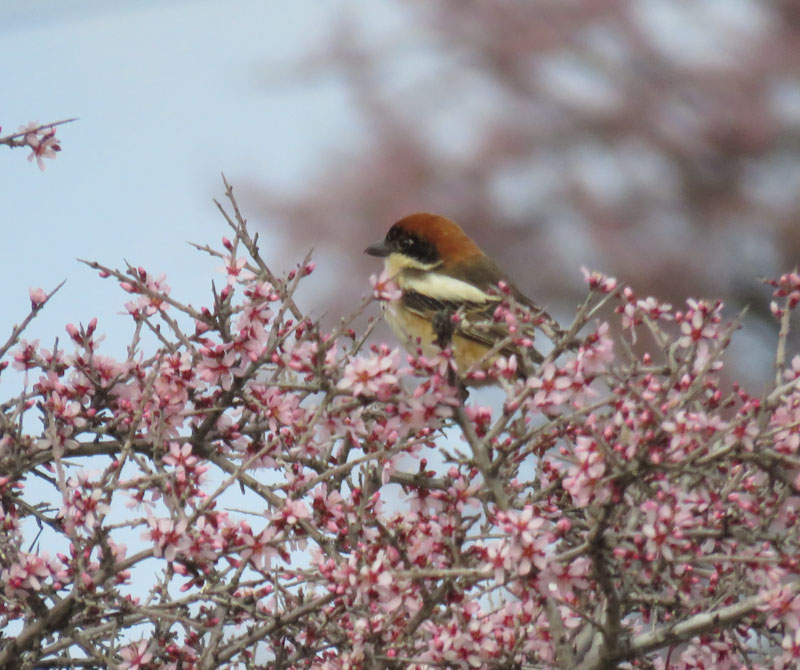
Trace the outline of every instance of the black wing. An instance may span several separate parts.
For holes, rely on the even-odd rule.
[[[403,294],[402,301],[405,307],[421,317],[433,323],[444,317],[459,314],[462,318],[455,331],[460,336],[478,343],[490,349],[509,334],[505,324],[495,322],[493,317],[497,302],[467,302],[436,299],[418,292],[406,290]],[[518,348],[510,344],[500,349],[500,353],[506,356],[520,353]],[[527,355],[536,363],[544,359],[535,349],[529,349]],[[528,336],[533,339],[532,329]]]

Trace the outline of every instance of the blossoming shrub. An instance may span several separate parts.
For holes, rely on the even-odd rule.
[[[431,360],[367,342],[346,320],[326,333],[293,299],[314,268],[308,259],[283,278],[272,275],[228,190],[233,238],[205,251],[224,260],[228,280],[199,310],[178,301],[162,278],[134,266],[121,271],[90,264],[130,294],[131,342],[123,360],[103,355],[96,323],[67,327],[68,345],[49,350],[22,339],[24,328],[52,295],[32,290],[32,311],[0,349],[0,367],[20,369],[21,391],[0,404],[0,618],[0,668],[110,667],[128,670],[218,668],[793,668],[800,662],[800,455],[800,359],[784,351],[792,311],[800,296],[800,276],[791,273],[774,282],[773,312],[779,322],[775,383],[757,396],[722,380],[723,354],[736,325],[725,321],[721,304],[691,299],[680,311],[587,271],[588,297],[539,366],[524,380],[516,374],[518,361],[501,359],[489,370],[505,398],[496,408],[482,406],[454,383],[448,350]],[[512,340],[529,344],[529,316],[504,302],[496,312]],[[388,277],[373,281],[376,300],[398,299]]]

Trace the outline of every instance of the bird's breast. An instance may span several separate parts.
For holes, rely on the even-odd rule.
[[[425,357],[431,357],[442,351],[437,343],[438,337],[433,328],[431,321],[406,308],[401,300],[384,304],[384,316],[391,329],[409,353],[416,354],[419,350]],[[451,345],[457,369],[463,373],[483,360],[489,349],[486,345],[461,335],[456,331],[452,338]],[[491,361],[483,361],[482,367],[489,365]]]

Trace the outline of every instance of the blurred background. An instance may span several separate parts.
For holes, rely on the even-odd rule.
[[[81,118],[57,131],[64,151],[42,171],[25,161],[27,150],[0,148],[4,333],[28,311],[27,286],[51,288],[66,277],[68,283],[30,331],[49,345],[65,324],[98,316],[112,351],[121,353],[129,333],[128,318],[120,315],[125,295],[74,260],[79,257],[119,266],[124,260],[166,274],[176,298],[198,305],[208,303],[211,263],[184,242],[216,242],[227,231],[211,200],[222,197],[221,171],[234,186],[243,210],[262,235],[264,256],[279,270],[289,269],[313,245],[318,269],[302,299],[331,322],[354,307],[380,265],[361,252],[401,216],[423,209],[455,218],[509,272],[523,290],[565,321],[585,293],[579,266],[599,269],[677,306],[688,297],[723,297],[731,318],[749,304],[744,328],[733,341],[735,373],[756,385],[770,376],[776,329],[768,313],[769,291],[758,281],[796,267],[800,253],[800,0],[450,0],[362,2],[354,0],[123,1],[5,0],[0,7],[0,61],[4,66],[2,136],[26,122]]]

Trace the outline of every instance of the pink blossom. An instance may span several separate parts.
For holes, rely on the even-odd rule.
[[[584,556],[579,556],[567,564],[554,561],[547,562],[538,578],[537,583],[539,590],[544,596],[557,598],[558,600],[574,604],[577,600],[576,592],[580,593],[589,588],[591,582],[592,568],[590,559]]]
[[[572,381],[563,369],[559,369],[553,362],[547,362],[539,371],[540,375],[532,375],[527,378],[527,386],[535,390],[531,403],[534,408],[556,407],[565,403],[569,397],[569,390],[572,385]]]
[[[402,420],[402,427],[412,433],[427,427],[434,431],[442,426],[444,420],[452,416],[452,407],[458,403],[453,387],[446,385],[435,385],[432,380],[428,380],[417,387],[411,396],[401,397],[398,407],[398,414]]]
[[[612,293],[617,288],[617,280],[613,278],[596,271],[591,271],[582,265],[580,269],[584,277],[584,281],[588,284],[590,289],[599,291],[603,293]]]
[[[767,626],[771,628],[781,624],[790,630],[800,630],[800,595],[789,587],[783,586],[776,589],[761,592],[764,602],[759,609],[765,612],[767,617]]]
[[[163,463],[174,467],[174,491],[181,496],[193,493],[202,485],[205,480],[209,466],[204,463],[200,463],[198,458],[192,454],[192,445],[188,442],[181,444],[171,441],[168,454],[163,457]]]
[[[722,307],[722,303],[718,302],[714,304],[705,301],[687,300],[688,308],[686,313],[676,313],[676,319],[680,324],[682,336],[678,341],[679,346],[687,347],[698,342],[702,339],[714,340],[720,336],[719,325],[721,319],[720,314]]]
[[[68,395],[63,395],[57,392],[52,392],[47,399],[47,406],[52,411],[53,415],[65,424],[69,426],[82,427],[85,423],[85,419],[81,417],[83,407],[77,400],[70,400]]]
[[[161,311],[166,311],[170,305],[164,298],[170,294],[171,289],[166,283],[166,274],[155,276],[151,275],[143,268],[138,268],[135,272],[135,282],[121,282],[120,286],[129,293],[138,294],[139,298],[125,304],[126,309],[130,315],[137,319],[151,316]]]
[[[395,349],[391,350],[387,347],[383,346],[371,352],[369,356],[360,356],[352,360],[345,366],[343,376],[338,385],[340,389],[349,390],[356,396],[376,396],[380,399],[386,399],[397,390],[398,380],[398,367],[399,351]]]
[[[257,570],[269,570],[272,558],[281,554],[275,546],[280,544],[275,540],[278,532],[276,527],[272,526],[268,526],[257,535],[254,535],[247,525],[240,532],[245,547],[241,555],[244,560],[249,560]]]
[[[243,269],[247,262],[247,258],[243,257],[235,258],[229,255],[224,257],[225,264],[222,268],[225,272],[227,276],[227,285],[231,286],[238,281],[248,281],[254,277],[252,272]]]
[[[149,516],[148,523],[150,530],[142,534],[142,538],[153,542],[153,554],[157,557],[162,557],[169,562],[174,561],[178,555],[186,550],[191,544],[191,540],[186,533],[188,525],[186,518],[176,522],[171,519],[156,519]]]
[[[32,309],[36,309],[46,302],[47,298],[47,293],[43,289],[39,288],[29,288],[29,293],[31,304]]]
[[[800,379],[800,353],[792,357],[789,368],[784,371],[784,378],[789,381],[792,380],[796,380]]]
[[[61,151],[61,147],[57,139],[55,138],[56,128],[41,128],[39,122],[31,122],[20,127],[19,132],[24,134],[24,141],[32,149],[27,159],[31,162],[35,159],[40,170],[44,171],[45,167],[44,158],[53,159],[57,157],[57,152]]]
[[[497,356],[493,361],[491,370],[494,376],[498,378],[513,379],[516,377],[518,367],[516,354],[509,357],[503,356]]]
[[[270,430],[274,432],[284,427],[292,427],[301,422],[305,412],[299,406],[299,399],[296,394],[273,387],[269,387],[262,384],[253,384],[248,387],[248,391],[253,400],[252,407],[267,424]]]
[[[563,487],[571,494],[576,506],[587,506],[590,501],[605,502],[611,497],[608,487],[599,485],[606,470],[606,465],[595,441],[587,437],[577,437],[574,451],[575,463],[568,466],[567,473],[563,480]]]
[[[672,308],[672,304],[659,302],[656,298],[650,296],[644,299],[640,299],[637,303],[637,309],[654,320],[660,319],[669,321],[673,319],[671,312]]]
[[[450,501],[455,503],[455,508],[462,513],[469,507],[478,508],[481,504],[479,498],[476,497],[482,488],[481,484],[475,483],[470,484],[466,478],[459,476],[454,479],[452,484],[447,491]]]
[[[800,273],[795,270],[794,272],[786,273],[780,277],[777,281],[771,280],[767,282],[777,289],[773,292],[773,296],[778,297],[785,297],[790,310],[794,308],[800,303]]]
[[[684,530],[691,527],[695,519],[689,510],[678,505],[660,504],[653,500],[643,502],[640,508],[644,513],[644,519],[641,527],[641,531],[645,538],[646,560],[653,561],[663,557],[670,561],[675,560],[676,552],[680,553],[686,549],[689,543],[685,539]]]
[[[370,282],[373,288],[373,297],[378,300],[383,301],[390,302],[399,300],[402,296],[402,292],[394,282],[388,271],[384,270],[379,276],[373,275],[370,276]]]
[[[37,366],[37,354],[36,350],[39,344],[38,340],[29,342],[23,338],[14,353],[12,367],[18,370],[28,370]]]
[[[72,532],[79,530],[87,532],[92,532],[105,515],[111,510],[101,485],[92,483],[89,479],[91,475],[88,471],[80,471],[77,476],[69,479],[67,483],[68,488],[64,498],[64,504],[59,513],[59,517],[64,519],[66,527]]]
[[[521,512],[511,511],[498,513],[497,518],[503,529],[508,535],[508,545],[507,550],[503,552],[504,558],[503,571],[511,576],[528,575],[535,568],[542,569],[546,564],[547,547],[552,543],[554,537],[549,528],[550,524],[546,519],[536,513],[535,509],[528,504]],[[495,575],[497,579],[497,569]]]
[[[212,563],[227,546],[226,537],[230,538],[234,531],[233,526],[224,512],[211,513],[200,516],[191,527],[187,529],[186,536],[179,545],[181,551],[180,560],[184,561],[198,567]]]
[[[140,670],[150,663],[153,658],[153,654],[148,651],[148,641],[143,639],[137,643],[133,643],[121,649],[120,654],[124,660],[123,662],[115,666],[116,670]]]
[[[775,447],[781,453],[789,455],[795,454],[800,448],[800,397],[794,401],[782,404],[777,407],[773,413],[769,424],[775,428]]]
[[[200,351],[202,357],[196,368],[198,377],[211,385],[219,385],[225,390],[230,389],[233,379],[233,369],[240,359],[232,349],[232,345],[228,343],[210,347],[203,347]]]
[[[16,562],[12,563],[10,567],[4,568],[0,574],[7,597],[19,597],[20,593],[27,591],[35,592],[40,591],[44,582],[59,570],[58,562],[54,559],[50,559],[48,552],[43,552],[39,554],[20,552],[16,558]]]
[[[310,517],[310,513],[304,501],[299,499],[294,500],[290,499],[286,499],[282,508],[271,516],[271,520],[275,523],[277,528],[281,529],[288,525],[289,526],[295,525],[300,521]]]
[[[790,629],[784,634],[781,645],[784,650],[784,654],[779,658],[784,664],[784,668],[796,667],[800,660],[800,628]]]
[[[306,374],[313,374],[318,369],[319,365],[318,357],[319,345],[316,341],[302,340],[290,348],[285,365],[292,370]],[[336,347],[325,347],[324,359],[322,362],[324,366],[331,367],[337,364],[336,357]]]
[[[609,334],[609,326],[608,322],[603,322],[590,337],[586,338],[585,343],[580,347],[576,358],[577,368],[582,375],[594,375],[603,373],[614,359],[614,346],[613,341]]]

